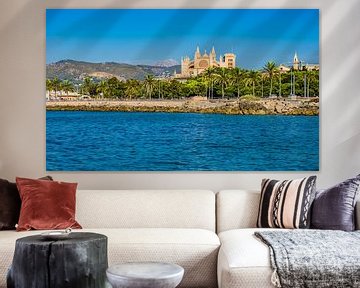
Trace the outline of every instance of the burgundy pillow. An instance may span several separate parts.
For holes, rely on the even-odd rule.
[[[80,224],[75,220],[75,207],[76,205],[75,198],[77,183],[70,183],[42,180],[36,180],[16,177],[16,182],[22,202],[17,230],[20,231],[35,229],[35,230],[50,229],[81,228]]]
[[[16,184],[8,181],[4,179],[0,179],[0,230],[16,230],[15,226],[18,222],[21,204],[21,200],[19,194]],[[39,179],[52,180],[52,176],[46,176]]]
[[[327,189],[321,190],[318,191],[314,200],[312,208],[311,224],[311,228],[318,229],[353,231],[355,228],[355,205],[357,194],[359,193],[360,181],[360,175],[344,181]]]

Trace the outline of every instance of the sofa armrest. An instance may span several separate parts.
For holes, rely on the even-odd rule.
[[[355,212],[355,228],[356,230],[360,230],[360,199],[358,199],[356,203]]]

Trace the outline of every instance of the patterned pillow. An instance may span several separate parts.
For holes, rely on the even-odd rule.
[[[257,223],[257,227],[268,228],[286,228],[290,229],[299,228],[308,228],[310,224],[310,207],[315,195],[316,176],[312,176],[301,179],[287,180],[282,181],[267,179],[263,179],[261,186],[261,195]]]

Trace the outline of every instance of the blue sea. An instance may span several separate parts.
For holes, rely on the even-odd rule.
[[[48,171],[314,171],[319,170],[319,116],[251,116],[212,114],[174,113],[98,112],[46,111],[46,166]]]

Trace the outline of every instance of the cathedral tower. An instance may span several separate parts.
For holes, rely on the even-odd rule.
[[[235,59],[236,61],[236,55],[232,53],[225,53],[224,56],[220,56],[219,63],[220,63],[220,67],[229,68],[235,68],[236,66]]]
[[[225,64],[225,67],[228,68],[235,68],[235,61],[236,57],[235,54],[231,53],[226,53],[224,56],[225,62],[224,60]]]
[[[186,57],[182,58],[181,65],[181,72],[184,76],[185,77],[189,77],[190,75],[189,69],[190,59],[188,56],[184,56]]]
[[[293,69],[296,70],[300,70],[300,62],[298,58],[296,51],[294,56],[293,63]]]
[[[215,65],[216,61],[216,54],[214,46],[213,46],[211,51],[210,54],[210,67],[213,67]]]

